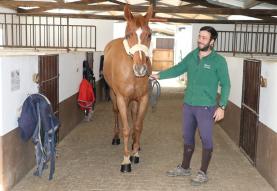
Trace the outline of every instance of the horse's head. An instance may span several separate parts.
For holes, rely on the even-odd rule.
[[[149,59],[149,48],[151,40],[151,31],[148,25],[149,20],[152,16],[153,12],[153,8],[152,5],[149,7],[147,12],[143,17],[142,15],[134,16],[130,11],[129,7],[126,5],[124,8],[124,15],[127,22],[126,30],[125,31],[125,35],[124,46],[127,53],[131,56],[132,56],[133,62],[133,69],[135,76],[140,77],[141,77],[145,76],[148,72],[147,64],[147,59]]]

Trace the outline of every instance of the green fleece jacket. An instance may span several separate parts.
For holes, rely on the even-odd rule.
[[[159,73],[160,79],[164,79],[173,78],[178,76],[187,72],[188,81],[187,82],[187,86],[184,98],[184,103],[194,106],[215,106],[217,103],[216,99],[217,95],[218,85],[222,86],[221,87],[221,95],[219,105],[226,107],[230,91],[230,82],[227,64],[225,58],[217,53],[213,48],[212,52],[208,56],[204,57],[200,60],[199,55],[199,49],[197,48],[191,52],[178,64],[166,70]]]

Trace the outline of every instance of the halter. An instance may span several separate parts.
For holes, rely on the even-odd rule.
[[[143,53],[147,56],[145,57],[149,57],[149,48],[146,46],[142,44],[135,44],[134,46],[130,47],[126,38],[125,40],[124,38],[123,43],[124,47],[127,54],[131,56],[134,55],[135,52],[140,51],[145,52]]]

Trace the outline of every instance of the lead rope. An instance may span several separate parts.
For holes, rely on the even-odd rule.
[[[161,93],[161,88],[160,84],[157,79],[151,78],[149,76],[149,94],[150,104],[152,108],[152,111],[155,111],[157,103]]]

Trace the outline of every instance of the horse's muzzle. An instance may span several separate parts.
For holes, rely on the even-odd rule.
[[[134,64],[133,66],[133,70],[136,77],[144,77],[147,73],[147,65],[145,64]]]

